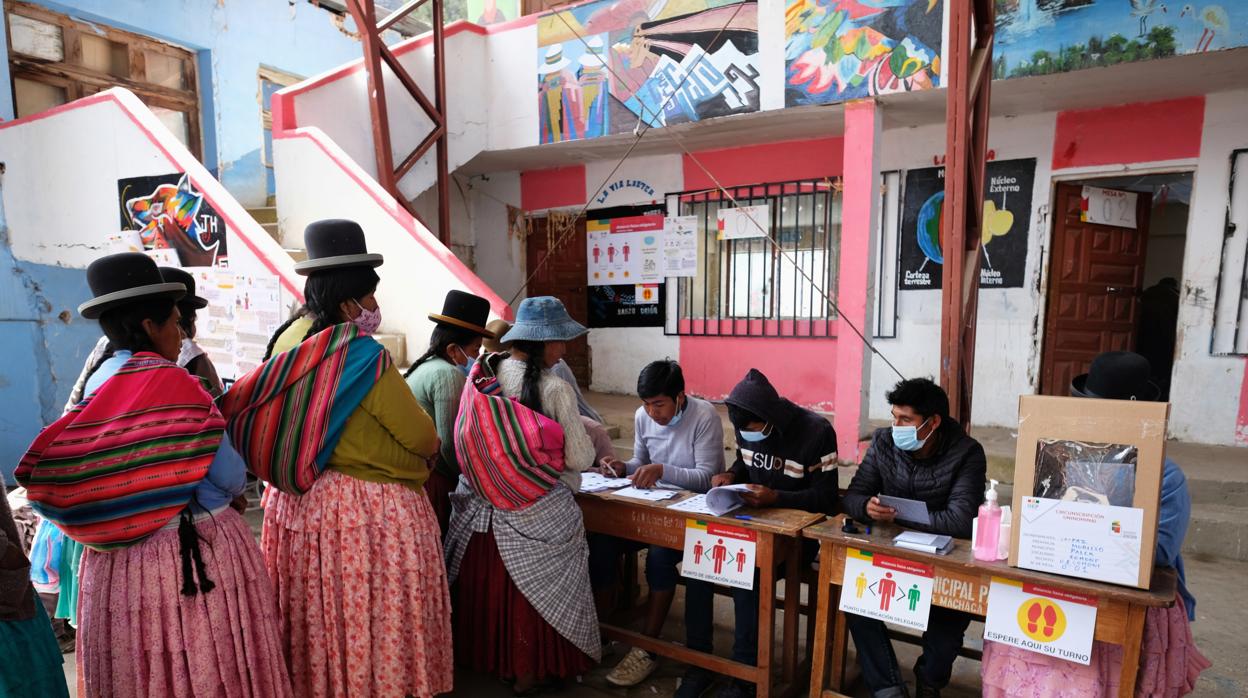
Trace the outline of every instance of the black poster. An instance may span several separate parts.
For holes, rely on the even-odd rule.
[[[177,252],[181,267],[209,267],[227,259],[226,224],[199,190],[198,191],[185,173],[174,173],[166,175],[130,178],[117,180],[121,230],[138,232],[144,250],[170,248]]]
[[[665,315],[665,283],[643,286],[625,285],[588,286],[588,318],[590,328],[613,327],[648,327],[663,326]],[[639,289],[653,293],[654,299],[642,299],[640,303],[636,297]]]
[[[989,162],[986,169],[987,197],[984,204],[983,261],[980,278],[981,288],[1014,288],[1023,286],[1032,207],[1032,198],[1036,161],[1031,158]],[[898,283],[901,290],[939,289],[942,283],[943,251],[942,215],[944,195],[944,168],[924,168],[907,171],[903,202]]]

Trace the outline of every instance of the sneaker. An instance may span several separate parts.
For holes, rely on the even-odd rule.
[[[651,658],[647,652],[638,648],[633,648],[616,666],[606,677],[607,682],[619,687],[630,687],[638,684],[650,676],[658,666],[657,661]]]
[[[714,680],[714,674],[704,669],[697,667],[689,667],[682,677],[674,694],[674,698],[699,698],[709,690]]]
[[[755,685],[752,683],[734,679],[725,687],[716,694],[716,698],[755,698],[756,692]]]

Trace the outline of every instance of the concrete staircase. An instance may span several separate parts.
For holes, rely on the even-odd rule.
[[[270,236],[281,244],[282,237],[277,216],[277,209],[273,204],[265,207],[248,209],[248,213],[261,225]],[[373,336],[379,342],[389,351],[397,366],[404,370],[408,364],[406,353],[406,341],[402,335],[378,333]],[[307,251],[301,247],[292,247],[288,245],[283,248],[296,262],[307,260]]]

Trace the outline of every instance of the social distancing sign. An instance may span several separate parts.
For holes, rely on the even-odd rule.
[[[932,601],[934,570],[932,566],[868,551],[847,548],[839,610],[926,631]]]
[[[1096,621],[1097,607],[1096,597],[1079,594],[1059,589],[994,577],[991,581],[984,638],[1085,665],[1089,664]]]
[[[754,583],[756,535],[749,529],[688,519],[686,526],[681,574],[686,577],[744,589],[753,589]]]

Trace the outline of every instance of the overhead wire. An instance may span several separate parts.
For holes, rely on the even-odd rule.
[[[687,146],[676,132],[669,128],[666,132],[683,152],[711,181],[717,191],[731,202],[734,208],[741,209],[749,221],[761,232],[763,237],[779,255],[783,257],[829,304],[840,319],[874,355],[878,357],[903,381],[905,376],[864,334],[855,323],[842,313],[837,302],[797,261],[762,224],[757,221],[752,212],[740,206],[736,198]],[[657,113],[649,111],[645,104],[639,102],[642,112],[634,129],[635,138],[596,191],[607,185],[651,128],[646,117],[657,118],[693,73],[693,69],[710,53],[704,51],[688,69],[681,81],[659,108]],[[513,304],[576,227],[576,221],[589,209],[588,199],[576,215],[570,218],[564,230],[512,297],[508,304]],[[587,41],[563,15],[568,10],[561,10],[554,13],[587,50],[592,50]],[[633,91],[637,89],[615,71],[607,60],[600,60],[601,64],[616,81]],[[711,47],[715,44],[735,19],[745,3],[741,2],[711,41]]]

